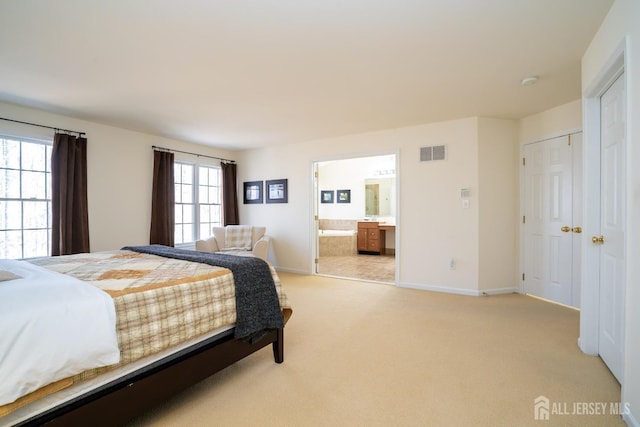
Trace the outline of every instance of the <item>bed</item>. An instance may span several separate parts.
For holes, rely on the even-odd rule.
[[[276,363],[282,363],[284,356],[284,324],[291,314],[291,308],[273,266],[257,258],[209,254],[155,246],[130,247],[117,251],[33,259],[20,265],[44,274],[76,280],[84,286],[107,295],[113,306],[115,334],[119,359],[115,364],[108,347],[101,350],[104,357],[103,366],[91,366],[71,375],[60,375],[44,380],[47,384],[28,385],[36,390],[23,390],[17,400],[0,405],[0,425],[75,425],[120,424],[176,393],[266,346],[272,345]],[[21,277],[32,274],[9,265],[7,272],[18,277],[0,284],[0,316],[13,312],[12,318],[24,310],[7,305],[7,292],[35,282]],[[73,326],[79,330],[70,335],[81,337],[88,323],[91,335],[97,334],[103,318],[109,323],[109,308],[104,316],[99,316],[100,307],[107,306],[103,298],[89,316],[82,311],[78,317],[85,320]],[[16,341],[26,335],[21,332],[11,339],[6,318],[2,317],[0,323],[0,348],[9,355]],[[58,351],[48,350],[49,341],[43,339],[47,347],[30,353],[44,352],[51,360]],[[47,328],[63,322],[44,321]],[[11,375],[13,370],[4,369],[4,376]],[[17,387],[6,387],[12,394]],[[9,365],[2,362],[0,372]],[[80,305],[87,311],[87,302]],[[98,341],[108,343],[109,337]],[[100,357],[92,356],[93,363]]]

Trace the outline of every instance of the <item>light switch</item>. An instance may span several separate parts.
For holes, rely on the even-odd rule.
[[[467,209],[471,206],[470,205],[469,199],[463,199],[462,202],[462,207],[463,209]]]

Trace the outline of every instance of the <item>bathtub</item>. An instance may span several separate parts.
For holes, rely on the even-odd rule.
[[[323,230],[319,230],[319,256],[344,256],[357,255],[357,230],[333,230],[325,229]]]
[[[328,236],[326,237],[335,236],[352,236],[358,233],[357,232],[356,230],[319,230],[320,237],[321,236]]]

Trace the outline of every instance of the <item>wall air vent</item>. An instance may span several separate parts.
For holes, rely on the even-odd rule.
[[[436,145],[434,146],[420,147],[420,162],[430,161],[441,160],[446,160],[446,145]]]

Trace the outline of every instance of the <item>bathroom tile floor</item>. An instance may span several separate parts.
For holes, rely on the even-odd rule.
[[[325,256],[319,258],[318,269],[318,274],[356,279],[390,283],[395,283],[395,256],[391,255],[357,255],[353,256]]]

